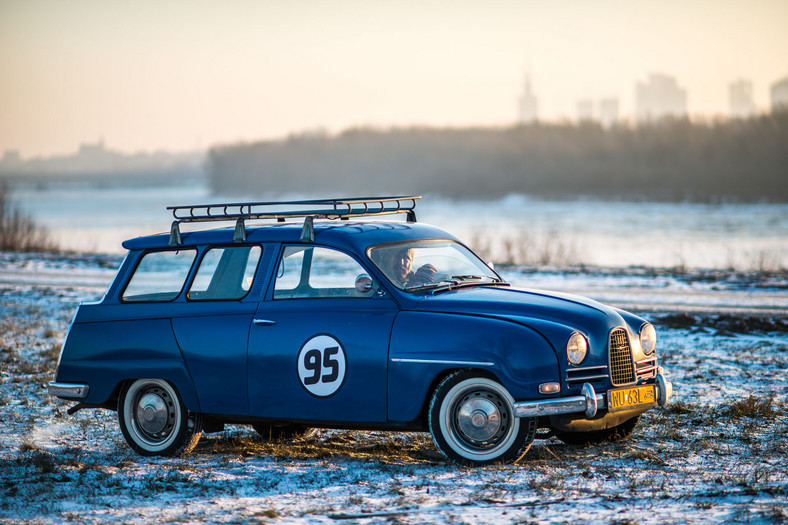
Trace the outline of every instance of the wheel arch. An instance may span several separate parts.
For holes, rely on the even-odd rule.
[[[138,367],[131,371],[124,371],[123,377],[116,378],[115,385],[105,403],[114,403],[116,405],[123,387],[130,384],[139,379],[160,379],[168,382],[176,389],[184,405],[188,411],[197,413],[201,412],[199,401],[196,390],[190,376],[186,370],[181,367],[165,366]]]

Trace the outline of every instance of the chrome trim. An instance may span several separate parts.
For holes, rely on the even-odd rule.
[[[653,376],[655,371],[657,370],[657,359],[655,355],[646,358],[642,360],[635,362],[636,374],[638,377],[643,376]]]
[[[605,374],[606,375],[587,376],[583,376],[575,378],[566,377],[567,383],[574,383],[592,381],[600,380],[609,378],[609,375]]]
[[[566,383],[576,383],[601,380],[607,379],[610,377],[609,368],[607,365],[598,365],[596,366],[592,366],[573,368],[568,368],[566,371]],[[591,375],[584,375],[584,373],[591,373]]]
[[[87,384],[64,383],[50,382],[48,385],[48,394],[57,397],[75,398],[82,399],[87,398],[89,391],[89,385]]]
[[[515,417],[535,417],[576,413],[585,413],[586,417],[590,418],[594,417],[599,409],[605,409],[607,405],[605,394],[596,394],[591,384],[585,383],[582,390],[582,395],[539,401],[530,401],[518,402],[514,404]]]
[[[596,365],[598,366],[576,367],[569,368],[568,367],[567,372],[577,372],[590,371],[600,369],[605,370],[603,369],[608,369],[608,365]]]
[[[494,366],[494,362],[483,362],[461,361],[437,360],[421,359],[399,358],[392,358],[390,362],[405,363],[432,364],[443,364],[463,366]]]

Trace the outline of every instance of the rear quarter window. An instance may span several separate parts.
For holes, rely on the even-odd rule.
[[[259,246],[239,246],[237,247],[222,247],[209,249],[202,258],[195,279],[191,285],[187,297],[191,300],[230,300],[243,298],[250,290],[262,250]]]
[[[187,277],[196,256],[196,250],[190,249],[150,252],[145,254],[137,266],[122,295],[122,301],[127,302],[156,302],[174,300],[180,293],[184,286]]]

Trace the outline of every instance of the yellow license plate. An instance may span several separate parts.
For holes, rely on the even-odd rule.
[[[655,385],[641,385],[641,386],[622,388],[608,391],[608,408],[609,412],[614,412],[630,408],[656,403],[656,390]]]

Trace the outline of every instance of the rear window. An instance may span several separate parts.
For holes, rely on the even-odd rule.
[[[213,248],[207,251],[202,258],[195,279],[191,285],[187,296],[191,300],[226,300],[239,299],[245,296],[250,290],[261,253],[261,246],[240,246],[234,247]]]
[[[190,269],[196,256],[196,250],[190,249],[173,250],[152,252],[145,254],[135,270],[122,295],[122,300],[128,302],[143,302],[170,301],[176,298],[183,288]]]

